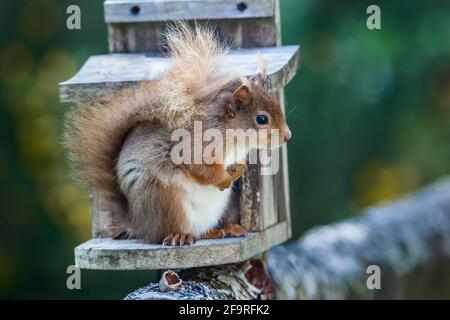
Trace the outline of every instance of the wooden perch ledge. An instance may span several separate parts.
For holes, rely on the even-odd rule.
[[[163,246],[159,244],[145,244],[137,240],[114,240],[110,238],[95,238],[84,243],[75,248],[75,260],[78,267],[85,269],[110,270],[136,270],[170,268],[187,268],[239,262],[248,259],[269,248],[269,244],[278,244],[284,241],[287,227],[285,221],[275,225],[262,232],[249,234],[243,237],[205,240],[201,239],[191,246]]]
[[[360,215],[346,221],[316,228],[310,231],[296,242],[274,248],[268,252],[267,268],[275,285],[277,298],[286,299],[363,299],[440,298],[447,297],[450,292],[450,178],[445,178],[407,198],[369,208]],[[271,298],[270,278],[264,279],[263,270],[254,271],[259,261],[255,260],[246,263],[204,268],[196,268],[180,272],[179,276],[183,281],[180,291],[174,292],[161,292],[157,284],[151,284],[128,295],[126,299],[248,299]],[[378,265],[381,271],[381,289],[368,290],[366,283],[368,276],[366,272],[368,265]]]
[[[120,54],[112,54],[98,55],[90,57],[77,74],[69,80],[60,83],[60,98],[62,102],[74,102],[98,98],[106,94],[117,91],[128,86],[133,86],[142,81],[150,81],[156,78],[168,67],[170,59],[160,54],[122,53]],[[278,47],[236,50],[231,53],[227,62],[239,68],[245,76],[251,76],[257,72],[259,64],[258,54],[262,56],[267,63],[267,70],[271,88],[275,90],[283,87],[293,78],[299,63],[299,46],[283,46]]]

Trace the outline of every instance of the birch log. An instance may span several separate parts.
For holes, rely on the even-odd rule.
[[[450,178],[447,177],[404,199],[369,208],[356,217],[343,222],[315,228],[293,243],[276,247],[269,251],[267,259],[267,269],[276,288],[276,298],[283,299],[393,299],[416,298],[450,298]],[[127,299],[256,299],[273,297],[270,293],[270,278],[261,277],[261,270],[257,270],[256,276],[250,265],[241,264],[215,267],[191,269],[180,273],[180,277],[185,281],[180,292],[161,293],[155,283],[127,295]],[[367,274],[367,268],[372,265],[378,266],[380,270],[380,289],[368,289],[367,282],[371,274]]]

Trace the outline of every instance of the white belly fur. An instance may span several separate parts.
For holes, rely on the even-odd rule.
[[[231,188],[220,191],[217,186],[209,185],[202,185],[186,179],[181,184],[182,188],[185,192],[186,195],[183,201],[183,205],[191,225],[191,232],[194,236],[199,237],[205,232],[217,226],[220,219],[228,205],[231,193]],[[227,167],[235,163],[239,163],[245,159],[247,155],[246,149],[238,147],[230,154],[226,157],[224,165]]]
[[[215,227],[218,223],[228,204],[231,192],[230,189],[225,189],[224,191],[220,191],[216,186],[209,185],[207,186],[198,184],[191,181],[183,181],[182,187],[186,194],[183,201],[183,205],[191,225],[191,232],[194,236],[198,237],[205,232]]]

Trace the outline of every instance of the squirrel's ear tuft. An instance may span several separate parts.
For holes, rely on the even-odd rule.
[[[233,99],[244,104],[247,104],[251,102],[251,96],[250,87],[246,84],[242,84],[233,94]]]
[[[263,88],[267,90],[268,85],[267,76],[263,75],[262,73],[258,73],[250,78],[249,80],[252,85],[258,86]]]

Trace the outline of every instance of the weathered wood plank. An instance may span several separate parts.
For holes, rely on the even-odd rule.
[[[231,20],[214,20],[213,23],[209,20],[199,20],[195,21],[196,24],[204,26],[212,26],[219,39],[224,43],[228,44],[233,48],[273,47],[280,44],[279,37],[277,33],[277,26],[273,18],[251,18],[253,19]],[[112,23],[108,24],[108,40],[109,52],[114,53],[135,53],[158,52],[164,52],[164,33],[169,22],[142,22],[140,23]],[[190,24],[195,24],[192,20]]]
[[[154,22],[171,20],[175,19],[188,20],[227,19],[260,18],[273,16],[275,7],[273,0],[248,0],[239,2],[234,0],[140,0],[108,0],[104,2],[105,20],[107,23],[144,22]]]
[[[281,46],[281,38],[279,4],[279,0],[270,0],[272,4],[271,15],[266,17],[238,17],[235,19],[228,18],[219,10],[213,12],[218,17],[214,19],[205,19],[185,20],[192,25],[197,24],[203,26],[213,27],[219,39],[234,48],[247,48]],[[163,39],[165,28],[174,20],[168,19],[161,21],[122,22],[108,23],[108,38],[109,52],[114,53],[132,53],[155,52],[164,52]],[[248,8],[242,12],[249,12],[249,8],[253,11],[254,5],[250,2],[243,1],[241,2],[236,1],[231,5],[236,7],[244,3]],[[229,1],[211,1],[209,2],[221,6]],[[264,7],[264,2],[269,0],[261,1],[255,1],[258,7]],[[194,15],[202,14],[203,9],[196,10]],[[197,0],[197,4],[202,3]],[[183,11],[184,14],[189,11]]]
[[[278,222],[278,207],[277,190],[275,190],[274,179],[279,173],[272,175],[260,175],[260,185],[259,189],[261,194],[261,208],[260,214],[262,217],[262,223],[259,230],[263,230],[272,225]]]
[[[111,237],[110,227],[112,223],[111,210],[107,205],[101,191],[96,188],[92,188],[91,195],[91,209],[92,231],[92,235],[94,238],[101,237]]]
[[[289,194],[289,183],[288,160],[288,144],[284,144],[281,148],[280,153],[279,172],[274,178],[274,187],[276,191],[277,204],[278,212],[278,221],[287,221],[287,228],[286,233],[290,239],[292,231],[291,228],[290,197]],[[281,106],[286,117],[286,108],[284,91],[283,89],[278,91],[277,98]],[[289,125],[288,118],[287,120],[288,124]]]
[[[262,231],[280,221],[286,220],[286,218],[279,220],[278,198],[277,197],[280,191],[276,189],[278,185],[275,182],[282,173],[281,171],[270,174],[262,174],[263,171],[260,159],[256,165],[249,165],[248,170],[242,178],[240,187],[241,191],[240,198],[241,225],[252,231]],[[271,154],[280,160],[282,155],[278,149],[279,155]],[[262,151],[258,151],[259,159]],[[257,152],[256,150],[251,152]]]
[[[156,78],[168,67],[170,59],[161,56],[141,54],[109,54],[107,55],[99,55],[90,57],[78,73],[70,79],[60,84],[60,98],[62,102],[71,102],[99,98],[103,95],[119,90],[125,87],[134,85],[142,81],[150,81]],[[280,88],[287,84],[295,73],[299,62],[299,46],[285,46],[281,47],[254,49],[244,49],[233,52],[226,63],[238,67],[244,75],[251,76],[257,72],[259,61],[257,57],[257,53],[261,54],[268,63],[267,69],[272,87]]]
[[[252,231],[259,231],[263,229],[263,216],[261,213],[261,197],[259,177],[260,167],[260,163],[249,165],[247,171],[240,180],[240,221],[241,225]]]
[[[244,237],[238,238],[228,238],[217,240],[200,240],[195,244],[190,246],[172,247],[159,245],[145,244],[135,240],[113,240],[109,238],[101,238],[89,240],[75,248],[75,261],[77,266],[84,269],[111,270],[163,269],[176,268],[187,268],[234,263],[244,261],[264,251],[273,246],[286,241],[286,223],[280,223],[262,232],[256,233],[251,233]]]

